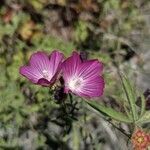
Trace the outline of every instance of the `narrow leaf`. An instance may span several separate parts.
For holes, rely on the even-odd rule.
[[[142,124],[146,123],[150,123],[150,111],[146,111],[144,114],[136,123]]]
[[[125,78],[124,74],[122,77],[121,75],[121,78],[124,90],[126,94],[126,96],[128,100],[132,114],[132,115],[134,122],[138,119],[136,107],[136,103],[134,102],[136,102],[135,91],[134,91],[132,86],[131,86],[130,82],[127,78],[126,76]]]
[[[140,117],[142,117],[145,112],[146,102],[146,101],[143,94],[141,94],[141,108]]]
[[[101,113],[103,113],[112,118],[119,121],[127,123],[132,123],[132,120],[130,119],[124,114],[120,112],[118,112],[115,110],[111,108],[104,106],[104,105],[94,101],[87,101],[86,99],[86,101],[90,106],[96,110]]]
[[[72,131],[73,136],[72,134],[73,142],[72,140],[73,144],[74,150],[79,150],[80,144],[80,140],[79,127],[77,125],[73,124],[73,133]]]
[[[132,117],[132,115],[129,111],[126,105],[124,103],[124,109],[129,119],[130,118],[132,120],[133,120]]]

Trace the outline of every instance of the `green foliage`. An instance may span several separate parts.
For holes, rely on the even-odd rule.
[[[33,6],[35,10],[39,11],[43,9],[45,3],[46,5],[47,1],[48,0],[27,0],[27,4],[29,4]]]
[[[100,103],[93,101],[86,101],[89,105],[100,113],[102,113],[106,115],[111,118],[121,122],[130,123],[132,123],[132,119],[131,121],[129,117],[128,119],[128,115],[127,117],[126,115],[111,108],[107,107]]]
[[[20,93],[18,85],[17,86],[15,82],[11,82],[11,80],[7,85],[7,87],[6,87],[1,90],[0,97],[0,117],[1,123],[5,125],[6,126],[14,122],[16,125],[16,127],[21,127],[27,114],[28,114],[28,110],[27,112],[28,107],[26,106],[24,102],[24,98],[22,94],[23,93]]]
[[[76,26],[75,34],[75,38],[76,42],[80,43],[85,41],[88,36],[88,26],[86,22],[80,21],[79,21]]]
[[[140,124],[150,123],[150,111],[146,111],[143,115],[137,122],[137,124],[139,124],[142,125]]]
[[[145,113],[146,105],[146,101],[143,94],[141,94],[140,98],[141,96],[141,108],[140,117],[142,117]]]
[[[35,37],[32,41],[34,45],[34,50],[41,49],[41,50],[45,50],[50,53],[51,51],[55,49],[59,49],[64,52],[67,55],[69,55],[71,51],[75,48],[74,44],[71,42],[65,42],[61,39],[60,39],[53,37],[42,35],[41,34],[39,38],[39,36]],[[59,48],[58,47],[59,44]]]
[[[19,27],[21,22],[22,22],[29,18],[30,17],[23,13],[18,13],[18,15],[14,15],[12,18],[11,23],[4,24],[4,23],[1,19],[0,22],[0,39],[5,35],[13,36],[13,33],[14,35],[16,31]]]
[[[136,94],[135,89],[134,91],[133,87],[130,82],[128,78],[127,80],[127,76],[126,78],[125,75],[122,75],[121,78],[123,86],[126,96],[127,99],[129,104],[132,116],[134,123],[138,118],[138,114],[137,116],[138,113],[136,109],[136,101],[137,97],[135,96]]]
[[[73,126],[73,130],[72,135],[73,133],[72,137],[73,135],[73,144],[74,150],[78,150],[80,147],[80,139],[81,141],[80,137],[81,139],[79,129],[77,125],[75,123]]]

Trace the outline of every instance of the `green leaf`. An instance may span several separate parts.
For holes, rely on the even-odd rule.
[[[103,113],[112,118],[113,119],[123,122],[127,123],[131,123],[134,122],[130,119],[124,114],[120,112],[118,112],[115,110],[109,107],[104,106],[104,105],[94,101],[87,101],[86,99],[86,101],[90,106],[96,110],[101,113]]]
[[[129,103],[130,108],[132,113],[132,115],[134,122],[137,120],[138,120],[138,116],[137,113],[138,115],[136,108],[136,99],[135,92],[131,84],[130,83],[129,79],[124,75],[122,75],[121,78],[124,90]]]
[[[75,124],[73,124],[73,130],[72,135],[72,139],[74,150],[79,150],[80,148],[80,139],[81,141],[80,136],[79,127]]]
[[[133,120],[132,117],[132,115],[127,108],[127,107],[124,103],[124,109],[129,119],[130,118],[132,120]]]
[[[150,111],[146,111],[144,114],[136,123],[140,124],[149,123],[150,123]]]
[[[141,96],[141,108],[140,117],[142,117],[145,112],[146,102],[146,101],[143,94],[141,94],[140,98]]]

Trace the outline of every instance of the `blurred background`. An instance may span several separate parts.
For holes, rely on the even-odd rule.
[[[64,113],[63,110],[56,101],[49,89],[34,85],[20,75],[18,71],[20,66],[27,63],[32,53],[38,50],[44,50],[48,53],[57,48],[64,53],[66,57],[70,55],[73,50],[79,50],[83,56],[90,58],[96,58],[100,60],[104,63],[104,76],[106,84],[105,92],[103,97],[98,99],[109,106],[120,110],[122,100],[124,96],[121,83],[117,72],[117,68],[124,72],[135,84],[136,88],[142,92],[142,93],[148,89],[150,84],[150,21],[150,0],[0,0],[0,149],[9,150],[101,150],[128,150],[132,149],[127,137],[117,130],[100,116],[93,111],[82,101],[75,96],[73,106],[70,106],[71,111],[69,119]],[[124,124],[116,124],[128,132],[130,131],[130,127]]]

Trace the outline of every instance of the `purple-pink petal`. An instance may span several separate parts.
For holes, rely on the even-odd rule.
[[[73,52],[72,56],[67,59],[66,60],[63,64],[62,67],[63,76],[65,83],[65,92],[67,93],[70,91],[75,94],[84,97],[89,97],[87,98],[97,97],[101,96],[103,94],[104,86],[104,79],[99,75],[102,73],[103,67],[102,63],[97,60],[89,60],[82,62],[78,53],[77,52]]]
[[[47,80],[43,78],[42,78],[38,80],[37,84],[39,84],[43,86],[48,86],[52,83]]]
[[[50,61],[49,66],[50,64],[50,69],[53,75],[57,73],[58,72],[60,72],[62,63],[64,59],[64,57],[63,53],[61,53],[56,50],[54,51],[53,51],[49,57]]]
[[[34,83],[37,83],[40,77],[41,79],[42,77],[42,76],[39,71],[34,68],[35,67],[27,66],[24,66],[20,67],[20,71],[19,69],[20,74],[21,74],[26,77]]]
[[[73,52],[71,57],[68,58],[63,62],[62,67],[63,73],[64,71],[63,77],[66,79],[74,74],[76,74],[81,63],[81,60],[79,54],[77,52]]]
[[[29,65],[20,67],[20,74],[21,74],[26,77],[31,81],[36,84],[41,84],[39,85],[47,86],[51,84],[56,80],[57,76],[60,71],[62,63],[62,62],[64,58],[63,54],[56,50],[52,52],[50,56],[49,56],[44,52],[39,51],[33,54],[32,55],[29,61]]]
[[[103,66],[102,63],[101,63],[97,60],[89,60],[87,61],[86,61],[80,65],[78,72],[79,72],[79,76],[81,76],[85,78],[91,77],[92,75],[92,77],[95,76],[99,75],[102,71],[103,70]]]
[[[91,98],[94,97],[99,97],[103,95],[104,89],[104,79],[100,76],[96,76],[98,77],[91,78],[85,81],[85,83],[81,89],[80,96]]]

